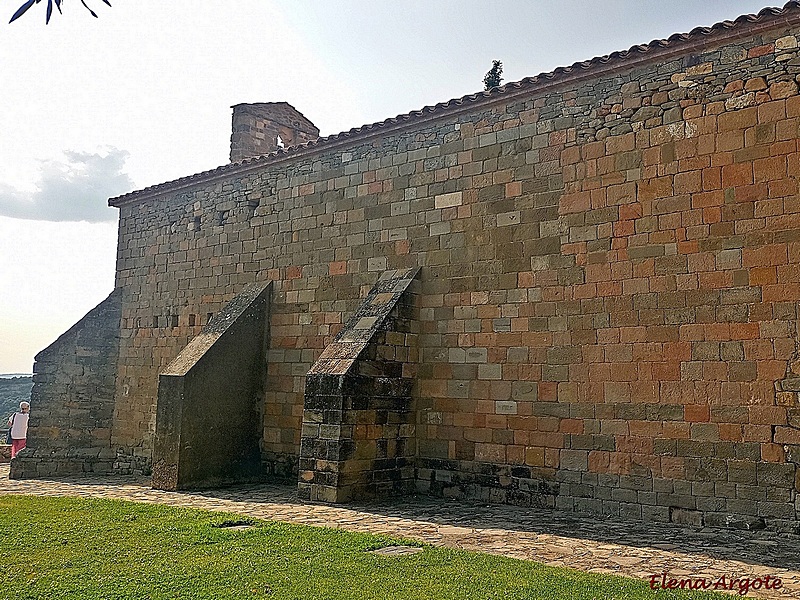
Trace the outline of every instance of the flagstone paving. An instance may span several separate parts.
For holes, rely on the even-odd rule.
[[[766,531],[751,532],[595,518],[556,511],[498,505],[483,505],[419,497],[405,498],[376,504],[332,506],[299,501],[294,486],[267,484],[251,485],[201,492],[168,492],[150,489],[148,478],[121,477],[109,478],[86,477],[43,480],[8,480],[8,464],[0,464],[0,494],[19,494],[108,498],[232,512],[258,518],[406,537],[432,544],[494,554],[598,573],[623,575],[648,581],[652,575],[664,572],[675,578],[702,577],[717,580],[722,576],[754,579],[768,575],[781,578],[784,586],[781,590],[751,590],[747,596],[765,598],[800,598],[800,537]]]

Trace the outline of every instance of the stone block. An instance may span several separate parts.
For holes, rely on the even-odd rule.
[[[797,468],[794,464],[788,463],[789,464],[759,462],[757,465],[757,483],[768,488],[775,486],[782,488],[793,489],[797,472]]]
[[[679,508],[670,508],[670,521],[677,524],[694,526],[695,527],[699,527],[703,526],[703,513],[699,511]]]
[[[488,362],[488,348],[472,347],[474,348],[467,348],[465,351],[465,362],[470,363],[484,363]]]
[[[443,194],[435,197],[435,208],[439,209],[453,207],[458,206],[462,204],[462,192],[453,192],[451,193]]]
[[[496,414],[514,415],[518,414],[518,407],[516,401],[495,401],[495,410]]]
[[[561,450],[560,455],[560,467],[563,469],[577,471],[586,471],[588,468],[588,451],[580,450]]]

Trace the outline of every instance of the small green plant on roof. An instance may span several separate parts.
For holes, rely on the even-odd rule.
[[[502,62],[498,60],[493,60],[492,68],[487,72],[484,78],[484,84],[487,91],[500,86],[502,79],[501,75],[503,70]]]
[[[10,23],[16,20],[24,14],[35,4],[42,2],[42,0],[28,0],[21,5],[11,18],[9,22]],[[47,0],[46,15],[46,24],[48,24],[53,13],[53,6],[61,13],[61,6],[65,0]],[[89,13],[96,18],[99,16],[87,5],[85,0],[80,1]],[[102,0],[106,5],[111,6],[109,0]]]

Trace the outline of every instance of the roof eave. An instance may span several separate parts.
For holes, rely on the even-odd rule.
[[[240,176],[273,165],[345,147],[430,122],[449,118],[476,108],[502,103],[535,93],[544,93],[552,89],[622,70],[628,70],[641,65],[665,60],[697,50],[782,27],[800,24],[800,0],[792,0],[782,8],[765,8],[756,15],[743,15],[732,21],[724,21],[707,28],[696,28],[687,34],[675,34],[664,40],[654,40],[647,44],[634,46],[627,50],[558,68],[552,71],[507,84],[499,88],[454,99],[389,119],[318,139],[301,145],[281,149],[267,155],[234,163],[109,199],[108,206],[117,207],[211,183],[234,176]]]

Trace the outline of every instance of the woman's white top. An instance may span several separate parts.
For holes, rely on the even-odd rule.
[[[23,413],[17,412],[13,417],[13,424],[11,428],[11,439],[27,439],[27,434],[29,417],[29,413]]]

